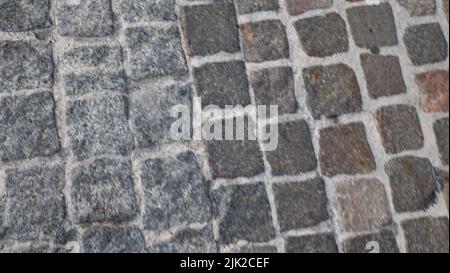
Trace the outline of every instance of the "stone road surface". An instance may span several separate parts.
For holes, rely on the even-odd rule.
[[[374,240],[382,252],[449,252],[448,178],[449,163],[448,0],[359,1],[355,0],[204,0],[0,0],[0,251],[8,252],[365,252]],[[193,95],[202,97],[204,105],[261,105],[278,104],[282,115],[279,120],[279,146],[275,151],[263,152],[258,141],[197,141],[175,142],[169,137],[171,105],[180,104],[190,105]]]

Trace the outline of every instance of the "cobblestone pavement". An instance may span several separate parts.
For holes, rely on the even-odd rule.
[[[448,45],[448,1],[434,0],[363,1],[353,0],[239,0],[233,1],[151,0],[0,0],[0,248],[2,252],[123,252],[364,252],[376,242],[382,252],[449,252],[448,180],[449,130]],[[170,107],[176,104],[190,105],[193,96],[201,96],[205,105],[278,104],[282,115],[279,120],[279,147],[274,151],[263,153],[257,141],[199,141],[175,142],[169,137]]]

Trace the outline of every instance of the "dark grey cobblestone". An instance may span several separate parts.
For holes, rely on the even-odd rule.
[[[310,235],[299,237],[288,237],[286,244],[286,251],[289,253],[337,253],[338,250],[334,236],[331,234],[319,234],[317,235]]]
[[[218,251],[211,227],[206,227],[199,230],[189,229],[181,231],[173,236],[169,241],[160,243],[151,248],[150,252],[161,253],[214,253]]]
[[[143,235],[137,227],[132,226],[130,227],[96,227],[88,229],[82,236],[82,243],[83,251],[90,253],[121,253],[125,252],[130,253],[143,253],[148,251],[145,245],[145,240]]]
[[[344,242],[344,252],[349,253],[369,253],[372,251],[376,251],[376,249],[368,249],[367,247],[370,242],[379,242],[379,249],[380,253],[398,253],[399,251],[396,239],[393,233],[389,231],[383,231],[376,234],[358,236],[354,238],[348,239]]]
[[[15,1],[0,1],[0,31],[18,32],[41,28],[45,28],[51,26],[50,13],[50,0],[17,0]]]

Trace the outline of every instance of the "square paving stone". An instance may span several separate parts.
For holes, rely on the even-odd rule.
[[[176,142],[178,140],[172,139],[170,131],[172,124],[176,119],[171,116],[171,108],[176,105],[181,105],[186,106],[190,111],[191,107],[192,91],[189,85],[170,85],[166,87],[139,88],[133,91],[131,98],[130,110],[132,122],[134,127],[137,144],[140,148],[151,148],[157,145]]]
[[[77,159],[81,160],[89,157],[110,154],[118,154],[125,155],[129,154],[134,147],[134,143],[132,135],[128,125],[128,102],[126,97],[120,96],[115,97],[103,98],[84,100],[71,101],[67,103],[67,122],[70,145],[72,151]]]
[[[393,46],[398,44],[398,40],[393,12],[389,3],[383,3],[379,5],[373,5],[354,7],[347,10],[347,16],[352,32],[354,40],[357,46],[365,48],[373,49],[386,46]]]
[[[424,144],[424,138],[421,127],[419,118],[417,113],[415,107],[406,105],[395,105],[391,106],[388,106],[378,109],[375,114],[375,118],[378,130],[381,136],[381,139],[386,152],[392,154],[408,150],[416,150],[422,148]]]
[[[282,183],[273,185],[273,189],[275,197],[275,202],[277,209],[278,221],[282,232],[290,230],[294,230],[317,225],[329,219],[327,204],[328,203],[326,194],[324,181],[319,178],[311,180],[293,183]]]
[[[68,74],[63,76],[63,83],[65,91],[68,96],[78,96],[90,93],[102,92],[109,91],[109,92],[126,93],[128,85],[127,84],[127,79],[124,71],[120,70],[112,72],[105,71],[101,69],[97,69],[92,71],[86,72],[76,72]]]
[[[439,181],[437,181],[439,175],[436,172],[428,159],[409,156],[402,157],[390,160],[385,166],[385,171],[389,177],[393,195],[393,200],[395,208],[397,212],[412,212],[426,209],[434,203],[436,199],[436,195],[439,191]]]
[[[207,222],[211,216],[210,200],[208,196],[208,186],[203,177],[195,155],[191,152],[185,152],[177,155],[163,158],[150,159],[142,163],[141,176],[145,198],[144,225],[146,229],[153,230],[163,230],[184,224],[201,223]]]
[[[303,48],[307,55],[315,57],[324,57],[333,55],[337,53],[347,52],[349,47],[348,34],[346,30],[346,22],[336,13],[331,13],[324,16],[318,16],[299,20],[294,24]]]
[[[202,106],[215,105],[223,108],[227,105],[239,105],[246,106],[250,104],[249,83],[246,74],[245,64],[240,61],[230,61],[232,62],[210,63],[194,69],[194,83],[197,91],[202,100]]]
[[[121,222],[131,220],[138,212],[131,171],[131,166],[130,162],[120,160],[100,159],[88,164],[84,164],[76,168],[72,172],[72,185],[71,194],[74,211],[77,221],[81,223],[108,222]]]
[[[129,227],[94,227],[90,228],[83,234],[81,239],[82,243],[82,250],[87,253],[143,253],[147,252],[144,236],[138,228],[134,226]]]
[[[86,37],[104,37],[112,35],[114,32],[114,23],[112,9],[110,0],[63,0],[57,1],[56,12],[56,18],[58,33],[63,36]]]
[[[187,69],[184,54],[181,45],[181,40],[180,35],[176,26],[172,26],[167,28],[153,27],[144,27],[130,28],[125,30],[127,52],[130,68],[130,76],[132,80],[136,80],[151,79],[156,77],[169,76],[181,77],[187,74]]]
[[[329,117],[333,117],[348,113],[360,112],[362,109],[362,101],[359,84],[355,74],[351,68],[345,64],[338,64],[336,65],[312,67],[304,69],[303,76],[307,93],[307,100],[308,106],[314,118],[318,119],[322,116]]]
[[[265,187],[263,183],[258,183],[251,185],[239,185],[220,188],[214,192],[219,220],[219,232],[220,242],[224,245],[235,243],[241,240],[252,242],[265,242],[269,241],[275,237],[275,232],[272,219],[270,206]]]
[[[441,160],[445,165],[449,165],[449,118],[444,118],[439,120],[434,123],[434,130],[436,138],[437,145],[439,149]]]
[[[434,15],[436,12],[436,0],[398,0],[398,3],[404,8],[408,11],[411,16],[419,16]]]
[[[410,253],[449,253],[449,223],[448,218],[422,218],[409,220],[402,223],[406,238],[407,250]]]
[[[335,238],[332,234],[319,234],[317,235],[310,235],[299,237],[288,237],[286,240],[286,252],[291,253],[338,253],[338,249]]]
[[[27,31],[35,29],[44,28],[51,26],[50,13],[50,0],[16,0],[14,1],[0,1],[0,31],[15,32]]]
[[[389,231],[383,231],[379,233],[367,235],[363,235],[348,239],[343,242],[343,248],[345,253],[399,253],[399,250],[396,239],[393,233]],[[376,245],[372,244],[376,242]]]
[[[338,174],[364,174],[373,171],[376,167],[376,165],[373,154],[367,139],[364,125],[361,123],[352,123],[345,125],[341,125],[324,129],[320,131],[320,161],[322,170],[326,176],[334,176]]]
[[[309,126],[305,121],[298,121],[294,122],[284,123],[278,125],[278,145],[276,150],[266,152],[267,159],[269,162],[272,170],[272,174],[276,176],[285,175],[297,175],[306,172],[315,170],[317,166],[317,162],[311,137]]]
[[[290,58],[289,57],[289,47],[285,27],[281,21],[276,20],[266,21],[252,23],[247,23],[240,26],[243,39],[243,49],[245,60],[248,62],[260,63],[259,62]]]
[[[59,64],[66,65],[77,68],[80,66],[89,66],[94,67],[102,65],[115,66],[119,66],[122,62],[122,51],[120,46],[116,45],[82,45],[78,46],[63,49],[64,51],[59,58]]]
[[[448,55],[448,44],[440,25],[437,23],[426,24],[413,26],[406,29],[404,36],[404,42],[407,48],[408,54],[413,64],[417,66],[444,61]]]
[[[420,92],[420,106],[424,112],[428,113],[439,112],[449,112],[449,75],[448,71],[444,70],[433,70],[420,74],[416,75],[415,80]]]
[[[0,161],[12,161],[37,157],[50,156],[60,151],[60,147],[58,133],[55,118],[55,103],[51,93],[45,92],[41,93],[37,93],[27,96],[17,96],[7,97],[0,99]]]
[[[11,92],[24,89],[53,88],[53,78],[54,68],[52,54],[52,50],[48,43],[33,41],[0,41],[0,93],[5,92]]]
[[[287,0],[286,3],[288,13],[293,16],[301,14],[311,10],[320,9],[322,9],[330,7],[333,5],[333,0]]]
[[[66,214],[65,202],[63,193],[64,185],[64,166],[57,164],[50,166],[37,166],[7,170],[5,179],[6,195],[8,199],[8,204],[7,208],[9,217],[7,224],[9,234],[12,238],[20,240],[35,240],[42,236],[49,237],[54,237],[63,224]]]
[[[398,56],[384,56],[369,54],[361,54],[361,61],[365,76],[370,97],[374,99],[385,96],[391,96],[406,93],[407,89],[404,80]]]
[[[238,10],[240,14],[244,14],[257,12],[264,11],[277,11],[279,8],[278,1],[276,0],[236,0],[237,4]]]
[[[342,181],[336,184],[337,220],[342,229],[348,232],[355,231],[353,232],[375,231],[380,229],[387,225],[391,224],[392,220],[388,200],[384,186],[378,179],[360,179],[356,180]]]
[[[271,105],[278,105],[279,115],[296,113],[298,108],[298,104],[296,99],[295,92],[294,77],[292,68],[288,67],[278,67],[276,68],[270,68],[251,72],[249,77],[255,97],[256,105],[264,105],[268,107]]]
[[[197,230],[193,229],[189,229],[183,230],[177,233],[169,240],[165,242],[160,243],[156,245],[151,248],[151,252],[160,253],[215,253],[218,251],[216,243],[211,229],[208,225],[207,227]]]
[[[198,55],[203,56],[210,55],[222,52],[233,53],[240,51],[238,28],[235,8],[234,4],[227,1],[218,1],[211,4],[188,6],[184,7],[182,13],[184,34],[186,38],[189,49],[189,55]]]
[[[120,13],[122,14],[126,21],[130,22],[147,21],[174,21],[178,18],[175,13],[175,0],[119,0],[120,9]]]

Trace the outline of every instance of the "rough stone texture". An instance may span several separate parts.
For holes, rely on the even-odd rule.
[[[324,16],[320,16],[298,20],[294,25],[304,50],[309,56],[320,57],[330,56],[334,54],[348,51],[349,43],[345,23],[341,16],[336,13],[331,13]]]
[[[276,0],[236,0],[237,4],[238,10],[240,14],[244,14],[256,12],[261,11],[275,11],[279,9],[278,1]]]
[[[350,124],[327,128],[320,131],[320,146],[321,150],[319,155],[321,167],[324,174],[328,176],[334,176],[338,174],[355,174],[368,173],[376,168],[376,164],[370,147],[367,141],[365,129],[363,123],[352,123]]]
[[[125,97],[119,96],[118,97],[104,98],[89,100],[79,100],[68,103],[66,116],[71,149],[74,155],[79,159],[85,159],[91,156],[96,156],[108,154],[119,154],[126,155],[134,148],[134,142],[128,125],[127,100]]]
[[[122,51],[120,47],[116,45],[111,46],[109,45],[82,45],[71,48],[65,49],[59,59],[60,64],[66,65],[74,67],[83,66],[115,65],[116,66],[120,65],[122,61]]]
[[[119,0],[120,4],[120,11],[126,21],[130,22],[149,21],[175,21],[177,17],[175,13],[175,0]]]
[[[220,218],[219,224],[219,231],[220,243],[226,245],[241,240],[245,240],[249,242],[264,242],[269,241],[275,237],[275,231],[273,226],[270,205],[263,182],[252,185],[239,185],[222,188],[214,192],[214,199],[217,207],[223,212],[219,214]]]
[[[154,246],[150,250],[151,252],[160,253],[213,253],[218,251],[216,243],[214,239],[212,231],[210,227],[206,227],[199,230],[189,229],[181,231],[176,234],[168,241],[160,243]]]
[[[209,221],[211,211],[208,193],[208,185],[205,181],[200,171],[196,156],[191,152],[185,152],[174,156],[170,156],[163,158],[150,159],[142,163],[141,170],[141,177],[143,188],[145,201],[144,222],[145,228],[150,230],[161,229],[167,229],[179,225]]]
[[[361,61],[365,76],[370,97],[375,99],[380,97],[397,95],[408,92],[402,75],[402,71],[398,56],[384,56],[369,54],[361,54]]]
[[[273,246],[269,246],[263,245],[264,246],[259,245],[257,246],[255,245],[251,246],[247,245],[247,246],[242,247],[238,250],[235,252],[242,253],[250,253],[254,254],[256,253],[260,254],[269,253],[277,253],[277,248]]]
[[[286,241],[286,251],[289,253],[337,253],[338,250],[334,236],[331,234],[319,234],[317,235],[311,235],[299,237],[288,237]]]
[[[123,70],[115,72],[107,72],[99,70],[100,71],[77,73],[71,73],[64,76],[64,83],[65,91],[68,96],[77,96],[86,94],[90,93],[101,92],[110,91],[108,92],[124,93],[127,91],[127,87],[126,76]]]
[[[327,199],[324,181],[319,178],[303,182],[275,184],[273,188],[275,196],[275,202],[277,209],[278,221],[282,232],[283,231],[294,230],[317,225],[324,221],[328,220],[329,216],[327,208]]]
[[[9,200],[7,208],[10,219],[6,222],[7,228],[7,236],[23,241],[30,240],[35,240],[42,236],[47,237],[55,237],[62,227],[66,214],[65,201],[63,191],[65,185],[64,178],[64,167],[60,164],[51,166],[38,166],[23,168],[11,169],[6,172],[6,195]]]
[[[333,0],[287,0],[286,2],[288,13],[291,15],[298,15],[306,12],[311,10],[327,8],[333,5]]]
[[[111,0],[77,0],[73,1],[69,0],[56,1],[57,6],[56,10],[57,28],[60,35],[64,36],[87,37],[104,37],[112,35],[115,29],[114,26],[113,15],[111,7]]]
[[[34,41],[30,42],[26,41],[0,41],[0,94],[4,92],[12,92],[27,89],[50,88],[53,86],[53,77],[54,69],[52,57],[52,51],[48,43]]]
[[[416,25],[408,28],[404,35],[404,42],[407,48],[409,56],[413,64],[417,66],[427,64],[439,62],[446,59],[448,55],[448,44],[439,24],[435,23],[429,23],[431,24]]]
[[[391,7],[389,3],[383,3],[379,5],[372,5],[356,7],[348,9],[347,12],[348,21],[352,31],[353,37],[357,46],[365,48],[373,49],[386,46],[393,46],[398,44],[398,40],[396,31],[394,15]]]
[[[447,207],[448,210],[449,208],[449,173],[447,172],[442,171],[441,173],[442,189],[442,190]]]
[[[248,62],[255,62],[255,63],[280,59],[289,58],[289,46],[284,25],[279,21],[273,20],[271,21],[266,21],[254,23],[249,23],[241,25],[240,27],[243,39],[243,49],[245,60]]]
[[[424,111],[428,113],[435,112],[449,112],[449,77],[448,71],[442,70],[435,70],[416,75],[415,79],[419,89],[420,93],[420,106]]]
[[[336,209],[339,216],[338,221],[342,229],[346,231],[350,231],[361,232],[380,229],[384,226],[390,224],[392,220],[387,197],[385,189],[382,183],[376,179],[358,179],[360,180],[342,181],[336,185],[336,199],[337,204]]]
[[[137,227],[132,226],[130,227],[94,227],[87,230],[83,235],[81,239],[83,251],[87,253],[142,253],[147,252],[144,236]]]
[[[54,114],[55,104],[54,99],[50,93],[44,92],[35,94],[28,96],[17,96],[0,98],[0,161],[12,161],[37,157],[51,156],[60,151],[60,147]]]
[[[357,112],[361,111],[362,107],[362,101],[360,93],[360,88],[356,76],[351,68],[344,64],[336,64],[338,65],[324,66],[320,66],[308,68],[303,71],[303,76],[305,83],[307,94],[307,102],[310,110],[314,118],[319,119],[321,116],[330,117],[338,116],[342,114]]]
[[[276,150],[266,152],[267,160],[269,161],[273,175],[277,176],[284,175],[295,175],[300,174],[303,172],[313,171],[317,166],[317,161],[315,155],[314,148],[311,139],[310,129],[305,121],[300,121],[296,122],[291,122],[278,125],[278,145]]]
[[[389,177],[393,195],[393,200],[396,211],[400,212],[424,210],[434,203],[439,187],[438,179],[439,174],[433,168],[429,160],[424,158],[419,158],[411,156],[406,156],[394,159],[393,159],[388,162],[385,167],[385,171]]]
[[[17,0],[15,1],[0,1],[0,31],[21,32],[41,28],[49,27],[51,24],[49,13],[50,13],[50,0]]]
[[[77,220],[82,223],[105,222],[123,222],[131,219],[136,215],[138,211],[131,173],[131,166],[130,162],[105,159],[97,160],[90,164],[84,164],[76,168],[72,172],[72,181],[71,198]]]
[[[398,153],[407,150],[416,150],[422,148],[424,143],[424,139],[419,118],[414,107],[406,105],[396,105],[392,106],[383,107],[377,110],[375,114],[375,118],[384,148],[387,153]]]
[[[449,223],[448,218],[419,218],[421,219],[408,220],[402,223],[402,224],[407,242],[407,251],[413,253],[449,253]]]
[[[436,0],[398,0],[401,6],[408,10],[411,16],[422,16],[431,15],[435,14],[436,10]]]
[[[436,137],[436,141],[439,149],[440,155],[441,160],[444,165],[449,165],[449,118],[444,118],[435,122],[434,126],[434,130]]]
[[[393,233],[389,231],[383,231],[376,234],[364,235],[358,236],[344,241],[343,246],[344,252],[349,253],[398,253],[400,252],[398,247],[397,242]],[[371,247],[371,242],[375,242],[378,243],[379,249],[375,249]]]

